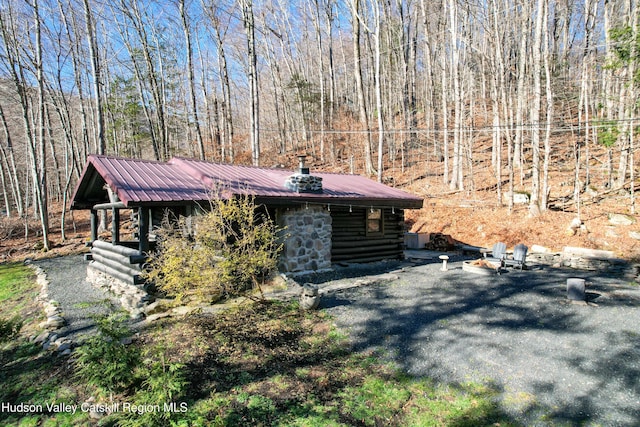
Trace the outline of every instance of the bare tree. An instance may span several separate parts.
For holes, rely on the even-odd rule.
[[[540,121],[540,113],[542,93],[541,88],[542,58],[542,32],[545,4],[545,0],[537,0],[536,5],[536,15],[532,48],[533,93],[534,94],[530,108],[530,119],[532,127],[531,141],[532,151],[531,167],[532,169],[531,195],[529,208],[530,214],[537,215],[540,213],[540,185],[541,181],[540,172],[540,134],[541,130]]]
[[[187,60],[188,83],[189,97],[191,112],[193,115],[193,125],[195,130],[196,138],[198,144],[200,159],[204,160],[206,157],[206,152],[202,135],[198,111],[195,84],[195,79],[193,59],[193,49],[191,37],[191,30],[188,15],[185,6],[185,0],[178,0],[178,6],[185,42],[185,52]]]
[[[378,147],[377,178],[378,182],[382,182],[383,172],[384,167],[383,160],[385,137],[385,126],[382,93],[382,87],[381,76],[382,72],[381,67],[381,12],[377,1],[374,0],[372,6],[375,31],[374,35],[375,53],[375,68],[374,73],[377,117],[378,131]]]
[[[98,154],[105,154],[106,150],[105,125],[103,106],[102,81],[102,71],[98,47],[97,36],[94,19],[92,6],[89,0],[83,0],[87,43],[89,51],[94,93],[96,129],[96,145]]]
[[[7,172],[10,184],[12,197],[18,216],[21,217],[24,215],[22,188],[20,184],[16,159],[13,146],[13,142],[10,129],[2,107],[0,104],[0,118],[6,143],[6,150],[0,143],[0,152],[3,157],[3,171]],[[8,202],[8,199],[5,195],[5,203],[6,215],[10,216],[11,210],[11,206]]]
[[[351,11],[351,19],[353,30],[353,38],[354,70],[355,84],[357,95],[360,124],[365,134],[364,139],[365,172],[370,175],[374,173],[372,156],[371,139],[371,131],[368,113],[362,74],[361,30],[361,21],[360,0],[349,0]]]
[[[462,169],[463,165],[462,161],[463,157],[462,136],[462,109],[461,74],[460,50],[458,48],[458,11],[455,0],[447,0],[447,8],[449,15],[449,22],[450,38],[449,47],[451,52],[450,57],[450,65],[449,69],[451,78],[453,85],[454,117],[453,132],[453,156],[451,180],[449,184],[451,189],[463,190],[464,186]]]
[[[249,60],[247,73],[249,81],[250,91],[250,133],[249,137],[252,155],[252,163],[257,166],[260,164],[260,138],[259,129],[260,131],[259,97],[258,88],[259,88],[257,64],[257,56],[255,38],[255,27],[252,0],[238,0],[241,10],[243,23],[245,28],[247,53]]]

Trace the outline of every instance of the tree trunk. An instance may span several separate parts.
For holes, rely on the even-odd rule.
[[[383,160],[385,136],[385,129],[384,114],[382,96],[381,67],[381,21],[380,10],[376,2],[374,8],[375,36],[375,82],[376,104],[378,128],[378,147],[377,178],[378,182],[382,182],[383,174]]]
[[[243,23],[245,30],[247,41],[247,52],[249,60],[248,71],[248,76],[250,87],[250,143],[252,154],[252,159],[253,165],[258,166],[260,163],[259,113],[259,96],[258,89],[257,58],[255,36],[254,16],[252,6],[252,0],[239,0],[241,5]]]
[[[87,43],[89,47],[90,60],[95,100],[96,136],[96,143],[98,154],[106,154],[105,124],[103,107],[102,103],[103,99],[102,90],[102,70],[100,60],[95,26],[90,0],[83,0],[85,19]]]
[[[533,215],[538,215],[540,212],[540,185],[541,181],[540,170],[540,134],[542,130],[540,120],[541,99],[542,95],[541,86],[542,60],[542,30],[545,4],[545,0],[537,0],[536,9],[537,9],[533,44],[532,48],[533,88],[534,97],[530,109],[530,117],[532,128],[531,142],[532,150],[532,155],[531,164],[532,170],[531,193],[529,212]]]
[[[372,157],[371,138],[371,131],[370,127],[362,75],[362,56],[360,42],[361,37],[360,6],[360,0],[350,0],[351,11],[352,15],[353,39],[354,65],[354,76],[358,102],[359,118],[360,124],[364,132],[364,143],[365,171],[367,175],[372,175],[374,172]]]
[[[11,184],[12,194],[18,216],[21,217],[24,215],[23,200],[22,190],[19,179],[12,139],[8,124],[2,107],[0,104],[0,120],[1,120],[7,146],[6,152],[0,143],[0,148],[2,149],[3,153],[4,164],[9,175],[9,180]],[[9,205],[7,205],[7,216],[10,211]]]
[[[513,164],[520,169],[521,181],[523,174],[522,157],[521,159],[523,141],[524,127],[524,117],[526,96],[525,89],[525,85],[527,78],[527,43],[529,39],[528,34],[530,26],[531,6],[534,3],[527,0],[518,0],[519,15],[521,19],[520,26],[521,30],[520,35],[520,42],[518,55],[517,78],[517,94],[516,119],[516,131],[513,156]]]
[[[197,143],[198,143],[199,155],[201,160],[206,160],[206,152],[201,130],[197,104],[195,85],[195,80],[193,60],[193,50],[191,38],[191,31],[189,27],[189,19],[185,7],[185,0],[179,0],[179,10],[185,41],[186,57],[187,61],[188,83],[190,107],[192,112]]]

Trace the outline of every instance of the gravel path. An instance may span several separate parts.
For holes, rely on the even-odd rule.
[[[462,271],[461,259],[451,259],[449,272],[440,272],[441,262],[433,261],[411,266],[392,263],[386,266],[395,279],[385,283],[359,287],[323,296],[322,307],[335,317],[338,326],[348,331],[356,350],[381,352],[398,364],[400,368],[413,375],[427,376],[451,383],[473,381],[493,384],[500,390],[499,399],[504,410],[524,425],[579,425],[640,426],[640,287],[630,285],[623,279],[602,277],[582,271],[557,270],[549,268],[509,272],[500,276],[481,276]],[[587,279],[587,305],[572,304],[566,298],[566,280],[569,276]],[[300,279],[317,283],[320,289],[353,279],[337,279],[340,272]],[[358,274],[380,273],[375,271],[356,270]]]
[[[83,255],[75,255],[35,261],[35,265],[39,266],[46,273],[49,284],[48,288],[49,298],[57,301],[60,305],[66,325],[58,331],[58,336],[70,338],[75,341],[95,330],[95,323],[93,319],[96,315],[105,315],[113,311],[118,302],[108,293],[86,282],[86,270],[87,264],[83,259]]]

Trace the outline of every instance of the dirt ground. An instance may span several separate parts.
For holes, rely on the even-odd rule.
[[[539,245],[554,251],[561,251],[564,246],[581,247],[614,251],[619,258],[634,259],[640,258],[640,241],[630,237],[630,233],[638,230],[638,226],[634,224],[627,226],[614,226],[609,223],[606,210],[601,206],[583,213],[580,217],[585,227],[575,233],[569,231],[569,226],[577,215],[571,212],[548,211],[536,216],[530,216],[527,207],[517,207],[510,215],[507,209],[486,206],[452,205],[451,201],[433,200],[425,199],[425,206],[420,211],[407,212],[408,224],[412,232],[444,233],[450,235],[457,241],[473,245],[488,247],[499,241],[504,241],[510,249],[519,242],[530,246]]]

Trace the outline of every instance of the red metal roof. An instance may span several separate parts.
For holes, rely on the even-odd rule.
[[[422,206],[421,198],[358,175],[312,172],[313,176],[322,177],[323,190],[322,194],[300,193],[285,188],[284,181],[295,172],[290,170],[220,164],[182,158],[174,158],[167,162],[160,162],[96,155],[90,155],[72,200],[72,207],[79,209],[88,208],[97,203],[98,192],[104,200],[105,190],[101,188],[106,182],[126,206],[157,205],[187,201],[207,201],[212,191],[222,192],[223,196],[231,194],[250,194],[262,202],[286,204],[310,202],[363,205],[390,206],[401,208],[418,208]]]

